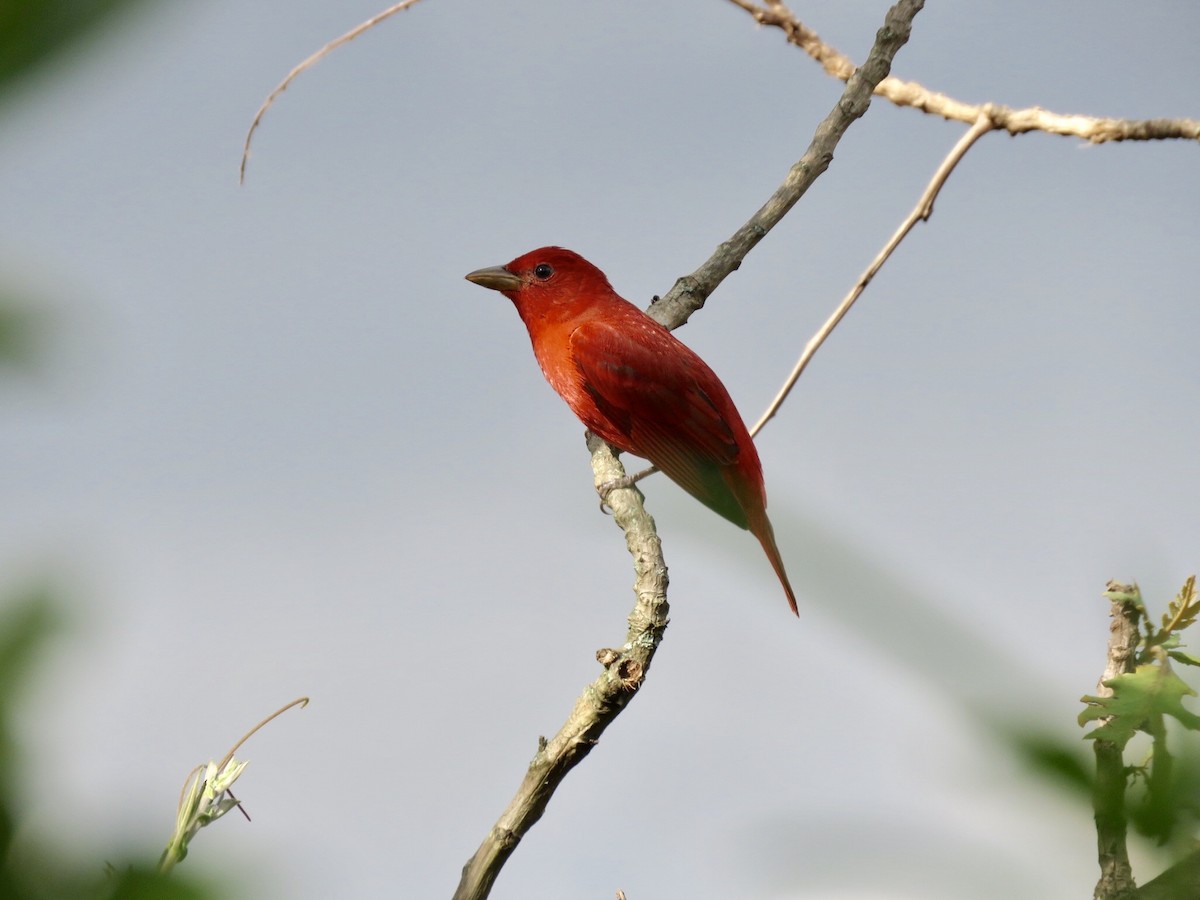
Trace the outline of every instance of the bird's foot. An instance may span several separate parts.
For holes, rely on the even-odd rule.
[[[632,487],[636,480],[633,476],[627,475],[620,478],[608,480],[596,486],[596,489],[600,499],[600,509],[603,514],[612,514],[612,509],[608,502],[608,498],[611,493],[616,490]]]
[[[642,479],[658,471],[657,467],[652,466],[640,472],[604,482],[595,487],[600,497],[600,510],[606,514],[611,514],[612,509],[608,502],[608,497],[613,491],[632,487]]]

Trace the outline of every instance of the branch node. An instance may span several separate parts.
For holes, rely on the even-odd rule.
[[[621,655],[619,651],[611,648],[602,648],[596,652],[596,658],[599,663],[607,669],[620,659]]]

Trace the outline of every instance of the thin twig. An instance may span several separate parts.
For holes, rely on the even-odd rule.
[[[311,700],[307,697],[300,697],[278,709],[263,719],[242,736],[230,749],[218,765],[218,770],[225,767],[244,743],[267,724],[289,710],[296,707],[305,708]]]
[[[358,37],[363,33],[395,14],[415,5],[420,0],[402,0],[365,21],[339,37],[328,43],[293,68],[268,96],[258,109],[246,134],[239,170],[239,182],[244,183],[253,137],[266,112],[274,102],[300,74],[310,68],[334,50]]]
[[[990,119],[982,114],[969,131],[965,133],[942,162],[914,208],[863,273],[852,289],[805,347],[798,361],[774,399],[750,431],[753,437],[776,414],[813,356],[854,304],[894,251],[918,222],[928,220],[932,213],[935,201],[942,187],[957,164],[978,139],[993,129]]]
[[[910,107],[951,120],[972,123],[978,120],[985,106],[989,106],[988,117],[995,128],[1016,135],[1034,131],[1076,137],[1095,143],[1130,140],[1200,139],[1200,120],[1181,118],[1138,120],[1118,119],[1056,113],[1036,107],[1017,109],[996,104],[970,104],[928,89],[917,83],[890,76],[876,86],[875,93],[898,106]],[[778,28],[783,31],[787,39],[820,64],[827,74],[844,81],[854,73],[856,67],[851,59],[820,39],[816,32],[804,25],[781,0],[766,0],[762,5],[746,0],[729,0],[748,13],[760,24]]]
[[[271,721],[290,709],[297,707],[305,708],[311,700],[307,697],[299,697],[275,711],[263,719],[237,740],[227,753],[216,766],[217,770],[223,770],[230,762],[235,754],[246,741]],[[189,773],[181,790],[180,805],[182,805],[193,777],[206,768],[206,764],[199,764]]]

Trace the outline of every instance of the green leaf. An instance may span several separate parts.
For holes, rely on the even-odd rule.
[[[1183,664],[1194,666],[1200,666],[1200,659],[1185,652],[1180,650],[1168,650],[1168,656]]]
[[[1200,603],[1197,596],[1196,585],[1196,576],[1192,575],[1185,582],[1179,593],[1170,603],[1167,611],[1162,618],[1162,630],[1168,632],[1176,632],[1181,631],[1193,624],[1200,612]]]
[[[1080,726],[1095,720],[1107,720],[1085,735],[1085,739],[1108,740],[1123,748],[1137,730],[1147,730],[1146,725],[1155,716],[1170,715],[1191,730],[1200,730],[1200,717],[1187,710],[1182,703],[1183,697],[1197,694],[1173,672],[1164,659],[1160,664],[1147,664],[1139,666],[1135,672],[1118,676],[1103,683],[1114,691],[1111,697],[1084,696],[1081,701],[1089,705],[1079,715]]]

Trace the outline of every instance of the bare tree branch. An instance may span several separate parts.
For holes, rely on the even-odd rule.
[[[951,120],[973,123],[985,114],[996,129],[1015,135],[1033,131],[1077,137],[1093,143],[1129,140],[1200,139],[1200,121],[1186,118],[1139,120],[1116,119],[1056,113],[1036,107],[1017,109],[995,104],[972,105],[927,89],[918,83],[889,77],[879,83],[874,92],[897,105],[910,107]],[[778,28],[783,31],[789,43],[794,44],[820,64],[827,74],[844,81],[853,75],[855,67],[851,59],[821,40],[816,32],[804,25],[781,0],[766,0],[761,4],[745,0],[729,0],[748,13],[760,24]]]
[[[672,330],[685,323],[692,313],[699,309],[724,278],[737,269],[747,254],[785,215],[830,164],[834,150],[849,126],[866,112],[877,85],[887,77],[895,54],[909,39],[913,17],[923,8],[923,0],[900,0],[888,12],[865,63],[848,77],[846,88],[837,104],[818,127],[807,150],[789,171],[783,183],[757,212],[714,252],[704,264],[690,275],[679,278],[669,292],[648,310],[649,315]]]
[[[614,491],[609,501],[616,524],[625,532],[627,545],[634,562],[636,604],[629,617],[626,640],[621,648],[598,650],[597,657],[605,671],[582,692],[563,727],[549,741],[539,738],[539,747],[515,796],[464,868],[453,900],[481,900],[487,896],[500,870],[527,831],[540,819],[552,795],[570,771],[588,754],[606,728],[626,706],[644,680],[668,622],[667,571],[653,520],[642,506],[642,494],[635,490]],[[588,440],[596,486],[624,476],[624,468],[607,444],[589,433]]]

